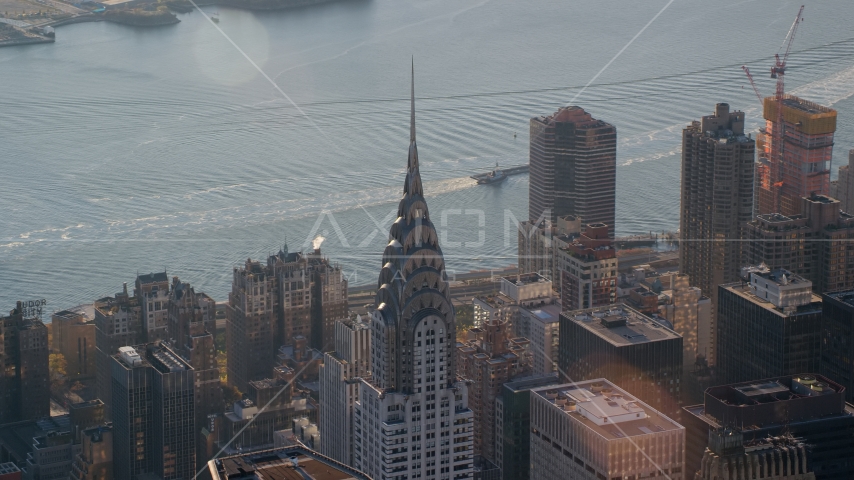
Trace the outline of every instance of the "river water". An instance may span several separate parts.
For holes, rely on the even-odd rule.
[[[324,234],[323,252],[342,264],[353,284],[374,283],[387,233],[402,188],[408,141],[410,60],[415,56],[418,142],[426,193],[451,273],[514,265],[516,253],[515,221],[527,213],[527,177],[522,174],[496,186],[477,186],[467,176],[498,164],[511,165],[527,162],[528,119],[573,102],[618,127],[617,234],[624,235],[677,229],[681,128],[723,101],[746,111],[751,130],[760,126],[759,105],[739,66],[750,65],[764,94],[772,94],[774,87],[766,72],[801,3],[782,0],[728,1],[675,0],[630,44],[633,37],[668,4],[668,0],[353,0],[290,11],[259,13],[212,7],[204,11],[219,11],[221,32],[197,11],[180,16],[180,25],[145,30],[101,22],[59,27],[55,44],[0,49],[0,308],[7,311],[17,299],[47,298],[49,311],[73,306],[118,291],[138,273],[167,270],[220,300],[227,298],[232,268],[249,258],[262,258],[287,244],[291,250],[306,249],[312,237]],[[833,172],[854,145],[854,34],[849,23],[854,7],[850,0],[809,0],[790,62],[788,90],[840,110]]]

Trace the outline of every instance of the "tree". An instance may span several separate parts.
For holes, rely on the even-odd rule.
[[[467,333],[474,325],[474,310],[472,304],[455,307],[455,318],[456,322],[457,338],[458,341],[465,341]]]
[[[235,386],[230,386],[225,384],[221,384],[221,387],[223,395],[223,399],[227,407],[227,408],[236,402],[242,399],[243,395]]]
[[[227,364],[226,341],[226,332],[220,332],[215,335],[215,339],[216,359],[219,371],[220,382],[227,383]]]
[[[49,355],[50,387],[52,395],[57,398],[62,397],[63,394],[67,385],[67,362],[64,356],[60,353],[53,353]]]

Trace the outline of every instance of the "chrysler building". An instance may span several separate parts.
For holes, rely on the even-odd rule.
[[[468,407],[466,384],[457,381],[455,367],[456,334],[455,317],[445,273],[444,259],[423,193],[415,138],[414,71],[413,67],[410,138],[406,178],[396,220],[391,228],[388,243],[384,250],[376,297],[376,308],[371,317],[371,377],[362,380],[355,408],[354,429],[354,466],[377,480],[430,479],[448,480],[473,477],[473,413]]]

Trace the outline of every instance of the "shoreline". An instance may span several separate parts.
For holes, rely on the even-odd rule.
[[[55,28],[78,23],[99,22],[105,21],[123,25],[142,27],[156,27],[176,24],[182,21],[173,13],[190,13],[196,9],[186,0],[173,0],[164,4],[173,16],[168,20],[152,22],[138,21],[146,16],[140,15],[128,14],[127,18],[109,18],[116,16],[124,17],[126,12],[118,11],[109,11],[102,14],[89,13],[44,24]],[[278,11],[339,2],[345,0],[258,0],[264,3],[252,4],[242,0],[201,0],[196,2],[197,7],[220,6],[253,12]],[[32,42],[33,43],[47,43],[45,42]]]
[[[248,11],[278,11],[313,6],[330,3],[340,2],[345,0],[258,0],[264,3],[252,4],[244,0],[202,0],[195,2],[198,7],[211,6],[219,6]],[[166,3],[167,8],[178,13],[191,13],[194,9],[193,5],[186,0],[174,0]]]
[[[108,22],[123,25],[138,27],[157,27],[178,24],[181,20],[177,16],[170,12],[169,15],[154,15],[150,16],[124,12],[117,12],[108,14],[86,14],[61,20],[55,23],[47,24],[54,28],[72,24],[95,22]],[[155,19],[155,21],[150,20],[156,17],[164,17]]]
[[[50,37],[46,37],[38,38],[26,37],[28,38],[12,39],[13,40],[0,41],[0,48],[5,47],[20,46],[55,42],[55,38]]]

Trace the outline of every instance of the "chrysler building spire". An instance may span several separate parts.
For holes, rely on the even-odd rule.
[[[444,259],[423,193],[415,138],[414,67],[413,61],[411,87],[410,145],[403,194],[398,205],[398,216],[390,229],[388,242],[383,252],[375,300],[376,309],[371,313],[371,360],[370,377],[361,379],[358,401],[354,404],[354,466],[375,478],[445,478],[472,479],[472,455],[459,453],[472,451],[472,412],[468,407],[467,385],[456,378],[456,334],[455,315],[445,271]],[[418,452],[410,456],[401,452]]]
[[[415,104],[414,81],[414,57],[413,59],[412,66],[411,89],[411,102],[410,135],[409,157],[407,164],[407,185],[405,188],[405,192],[413,192],[409,187],[410,180],[414,181],[418,184],[419,194],[420,192],[420,175],[418,172],[418,158],[416,142],[415,125]]]
[[[434,352],[441,352],[437,359],[442,365],[442,374],[431,376],[429,382],[450,387],[456,381],[454,356],[455,334],[455,313],[451,303],[443,256],[423,193],[415,139],[414,76],[411,87],[410,145],[407,172],[397,218],[390,230],[388,243],[383,254],[383,264],[378,281],[376,299],[377,310],[372,321],[383,336],[378,342],[372,368],[373,378],[379,387],[409,393],[417,393],[426,387],[425,370],[414,365],[414,355],[423,353],[427,332],[440,348]]]
[[[414,144],[416,140],[415,131],[415,101],[414,78],[414,56],[412,60],[411,83],[411,108],[410,131],[410,143]]]

